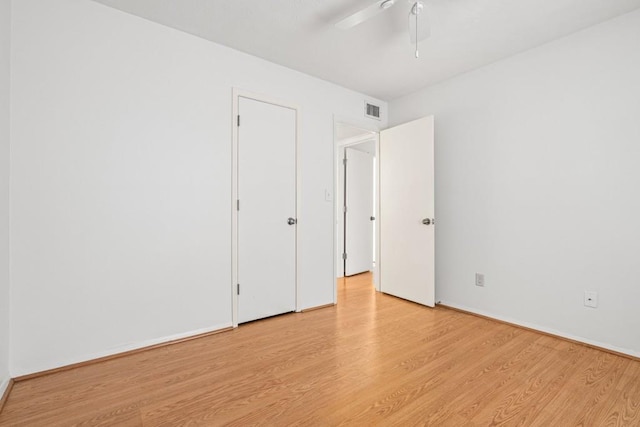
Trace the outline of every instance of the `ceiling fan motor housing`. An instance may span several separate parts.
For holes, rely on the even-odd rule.
[[[423,10],[424,6],[422,2],[420,1],[416,1],[418,2],[415,2],[411,9],[411,13],[414,15],[419,15]]]
[[[385,10],[391,7],[395,4],[395,0],[386,0],[381,3],[380,6],[381,9]]]

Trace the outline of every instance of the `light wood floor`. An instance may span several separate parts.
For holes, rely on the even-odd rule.
[[[555,338],[443,308],[430,309],[372,291],[369,274],[339,281],[339,306],[298,314],[286,315],[243,325],[237,330],[17,383],[0,417],[0,426],[104,425],[132,426],[217,425],[396,425],[477,426],[499,425],[572,426],[597,426],[640,425],[640,362]]]

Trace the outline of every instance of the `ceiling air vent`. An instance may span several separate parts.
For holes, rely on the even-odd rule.
[[[365,101],[365,116],[371,118],[378,120],[380,120],[380,107],[376,105],[371,104]]]

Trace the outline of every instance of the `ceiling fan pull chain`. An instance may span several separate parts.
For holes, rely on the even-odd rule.
[[[415,33],[416,33],[415,55],[416,60],[418,57],[419,59],[418,42],[418,7],[416,2],[415,9],[416,29]]]

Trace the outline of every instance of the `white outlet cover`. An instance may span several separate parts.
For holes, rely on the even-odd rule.
[[[597,308],[598,304],[598,295],[596,291],[585,291],[584,294],[584,305],[588,307]]]

